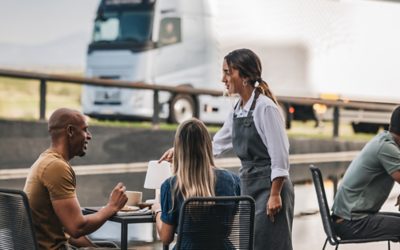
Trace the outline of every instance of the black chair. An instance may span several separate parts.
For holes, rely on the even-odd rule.
[[[334,229],[330,211],[326,196],[322,175],[320,169],[311,165],[310,168],[317,196],[319,207],[321,217],[325,233],[326,233],[327,237],[323,246],[324,250],[328,241],[332,245],[337,247],[334,249],[338,249],[339,245],[342,244],[366,243],[370,242],[387,241],[388,243],[388,249],[390,250],[390,241],[397,242],[400,240],[395,237],[384,237],[361,239],[349,239],[343,240],[338,237]]]
[[[0,249],[15,250],[34,250],[38,249],[32,221],[32,218],[28,201],[26,194],[22,191],[5,189],[0,189]]]
[[[253,249],[254,226],[255,208],[255,202],[250,196],[224,197],[220,196],[218,197],[202,197],[190,198],[186,200],[181,208],[177,235],[176,249],[194,250],[195,249],[201,250],[208,249]],[[165,245],[163,249],[169,249]]]

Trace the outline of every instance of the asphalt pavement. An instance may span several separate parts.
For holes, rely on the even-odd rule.
[[[294,250],[307,250],[322,249],[326,236],[323,230],[322,222],[318,210],[318,206],[313,185],[311,184],[295,185],[295,215],[293,227],[293,246]],[[146,250],[162,250],[162,244],[158,241],[152,242],[153,236],[153,228],[151,224],[141,224],[139,225],[132,225],[129,227],[130,239],[129,249]],[[353,244],[341,245],[339,249],[344,250],[372,250],[387,249],[387,242],[378,242],[376,243]],[[119,236],[119,225],[109,223],[103,227],[96,233],[92,235],[96,238],[106,238],[118,240]],[[383,207],[382,210],[387,211],[398,211],[394,205],[397,197],[400,193],[400,185],[395,183],[395,186]],[[328,180],[325,184],[329,204],[332,205],[333,195],[333,185]],[[391,243],[391,250],[400,250],[400,243]],[[327,249],[335,249],[335,247],[328,244]]]

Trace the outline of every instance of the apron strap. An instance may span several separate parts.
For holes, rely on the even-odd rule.
[[[254,98],[252,104],[248,113],[247,117],[251,117],[255,108],[256,102],[261,92],[257,89],[259,88],[256,88]]]
[[[255,94],[252,104],[248,113],[247,117],[251,117],[255,107],[256,101],[259,96],[261,92],[256,87]],[[238,106],[241,101],[242,100],[237,100],[239,101],[235,104],[234,109],[234,113],[233,117],[235,118],[238,116],[235,114],[235,110],[236,110]]]

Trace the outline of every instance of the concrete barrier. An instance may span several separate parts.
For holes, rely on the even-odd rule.
[[[129,128],[90,126],[93,138],[89,145],[88,154],[82,158],[76,158],[71,161],[73,166],[80,165],[145,162],[154,159],[158,159],[164,151],[173,145],[174,131],[156,130]],[[0,169],[20,169],[29,168],[39,155],[43,151],[50,145],[50,139],[47,132],[47,124],[43,122],[29,122],[0,120]],[[118,181],[124,182],[129,190],[138,190],[144,192],[144,199],[154,198],[154,190],[143,190],[144,172],[134,172],[130,173],[112,173],[104,175],[77,175],[78,195],[82,205],[100,205],[105,204],[111,190]],[[360,150],[366,142],[352,142],[336,140],[297,139],[290,139],[290,154],[297,154],[348,151],[355,151]],[[304,163],[297,165],[292,165],[291,173],[293,181],[302,181],[309,173]],[[0,187],[22,189],[26,179],[0,180]],[[348,163],[324,163],[319,166],[326,168],[327,174],[335,174],[337,170],[328,168],[333,165],[343,173]],[[227,152],[225,156],[233,157],[233,152]]]

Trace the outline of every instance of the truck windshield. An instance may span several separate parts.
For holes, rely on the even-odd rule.
[[[120,41],[136,43],[140,44],[145,43],[151,40],[153,16],[153,10],[134,10],[129,11],[125,10],[126,11],[111,11],[103,12],[96,18],[93,35],[93,42],[116,42]]]

